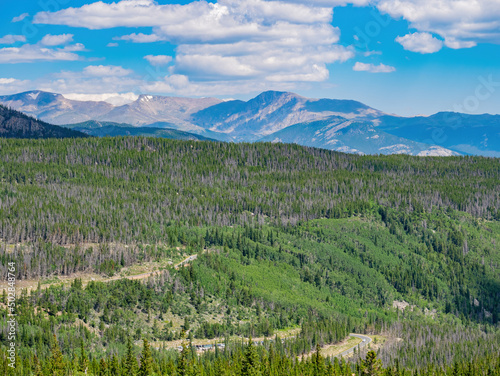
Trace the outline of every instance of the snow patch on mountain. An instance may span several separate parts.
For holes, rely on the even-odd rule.
[[[397,144],[393,145],[383,147],[380,147],[379,150],[382,151],[390,152],[390,154],[411,154],[411,151],[409,146],[404,144]]]
[[[431,147],[425,150],[424,150],[417,154],[419,156],[455,156],[459,155],[459,154],[451,150],[438,146],[431,146]]]
[[[34,100],[36,100],[38,97],[40,93],[41,92],[30,92],[32,93],[28,93],[28,96]]]
[[[330,128],[328,126],[323,129],[327,129],[328,130],[324,131],[323,132],[326,138],[331,138],[337,135],[337,132],[341,130],[350,126],[353,122],[351,121],[346,121],[339,124]]]
[[[366,154],[362,152],[354,148],[353,148],[346,146],[341,146],[343,147],[336,148],[335,151],[347,153],[362,155],[364,155]]]

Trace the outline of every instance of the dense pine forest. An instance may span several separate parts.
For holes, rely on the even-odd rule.
[[[272,144],[238,144],[139,138],[0,140],[0,268],[4,276],[13,271],[18,283],[33,283],[37,287],[17,292],[16,366],[8,366],[9,300],[5,292],[0,303],[2,317],[0,374],[11,375],[408,375],[500,375],[500,160],[477,157],[356,156],[294,145]],[[328,345],[342,342],[351,333],[379,334],[388,339],[384,346],[366,347],[349,358],[334,358],[322,353]],[[122,278],[137,265],[155,266],[154,273],[138,280]],[[198,352],[195,343],[220,343],[212,351]]]

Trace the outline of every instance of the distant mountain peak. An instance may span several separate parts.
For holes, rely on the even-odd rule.
[[[55,100],[65,98],[60,94],[53,93],[37,90],[30,91],[24,92],[12,96],[14,100],[24,100],[33,103],[42,103],[40,104],[48,103]]]
[[[275,91],[269,90],[271,91],[267,91],[263,92],[252,99],[249,101],[267,101],[285,97],[292,98],[304,98],[297,94],[292,92],[279,91]]]

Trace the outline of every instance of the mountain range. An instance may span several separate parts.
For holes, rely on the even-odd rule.
[[[445,112],[426,117],[401,117],[387,114],[357,101],[330,99],[310,99],[288,92],[267,91],[248,101],[233,100],[225,101],[215,98],[189,98],[140,95],[137,100],[119,107],[105,102],[71,100],[60,94],[35,91],[10,95],[0,96],[0,103],[47,122],[75,129],[91,135],[142,135],[186,139],[210,139],[237,142],[252,142],[263,141],[293,143],[345,152],[364,154],[406,154],[428,156],[436,155],[443,156],[469,154],[500,157],[500,115],[471,115]],[[170,135],[159,129],[169,129]]]

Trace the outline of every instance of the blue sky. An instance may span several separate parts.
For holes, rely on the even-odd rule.
[[[142,93],[176,96],[214,96],[222,98],[248,99],[265,90],[292,91],[304,96],[359,100],[382,111],[404,115],[427,115],[440,111],[455,111],[471,113],[500,113],[500,2],[496,0],[297,0],[275,1],[253,0],[185,1],[124,0],[120,1],[39,0],[31,1],[3,2],[0,6],[0,95],[30,90],[43,90],[61,93],[72,99],[106,100],[115,103],[131,101]]]

